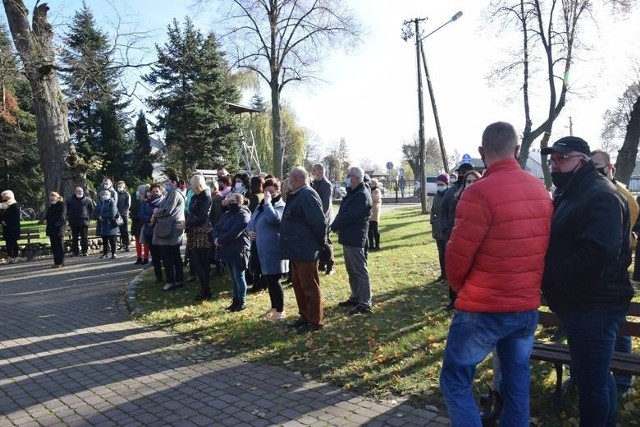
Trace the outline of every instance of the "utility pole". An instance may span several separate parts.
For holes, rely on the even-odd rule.
[[[424,119],[423,88],[421,66],[421,42],[419,24],[427,18],[415,18],[402,23],[406,26],[413,23],[415,28],[415,33],[411,34],[410,30],[404,29],[402,38],[406,40],[414,35],[416,39],[416,53],[417,75],[418,95],[419,129],[419,175],[418,179],[420,183],[420,189],[419,191],[421,204],[422,214],[426,214],[427,210],[425,165],[426,149],[425,138]]]

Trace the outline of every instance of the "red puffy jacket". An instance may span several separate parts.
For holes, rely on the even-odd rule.
[[[482,178],[464,191],[456,209],[454,228],[446,249],[446,275],[452,289],[458,293],[454,307],[462,311],[495,313],[502,312],[518,312],[536,309],[540,304],[540,292],[544,261],[549,239],[551,219],[553,212],[552,202],[549,194],[537,178],[522,170],[515,159],[502,159],[490,165]]]

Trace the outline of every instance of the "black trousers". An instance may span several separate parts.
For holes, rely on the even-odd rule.
[[[157,281],[162,282],[163,280],[162,265],[161,246],[150,244],[150,253],[152,258],[152,262],[156,279]],[[152,239],[151,236],[145,235],[145,240],[151,243]]]
[[[18,240],[10,237],[6,239],[6,244],[7,256],[11,258],[17,258],[19,254],[19,247],[17,242]]]
[[[80,240],[80,247],[83,253],[87,253],[88,249],[88,226],[71,226],[72,239],[71,242],[71,251],[74,255],[78,255],[80,252],[79,247],[78,240]]]
[[[123,220],[123,225],[119,226],[120,239],[120,243],[123,248],[128,248],[130,244],[130,240],[128,226],[128,216],[122,216],[121,214],[121,216]]]
[[[111,253],[111,254],[115,254],[116,250],[116,237],[118,236],[113,235],[115,236],[102,236],[103,249],[102,251],[103,255],[105,255],[109,252],[109,248]]]
[[[266,283],[268,290],[271,303],[271,308],[275,308],[277,312],[282,312],[284,308],[284,292],[282,286],[279,281],[281,274],[276,274],[274,275],[262,275],[262,280]]]
[[[50,239],[50,243],[55,265],[60,265],[64,264],[64,251],[63,236],[58,235],[49,236]]]
[[[440,274],[443,278],[446,277],[445,266],[445,252],[447,240],[438,239],[435,239],[436,243],[438,252],[439,262],[441,272]]]
[[[209,261],[209,256],[210,248],[193,248],[189,250],[189,262],[199,280],[200,286],[200,296],[209,298],[212,295],[210,287],[210,275],[211,265]]]
[[[180,253],[180,245],[162,245],[160,248],[161,256],[165,269],[166,279],[167,283],[184,283],[184,277],[181,254]]]
[[[369,224],[368,238],[369,242],[369,247],[373,249],[374,248],[375,248],[379,249],[380,245],[380,234],[378,230],[378,221],[370,221]]]

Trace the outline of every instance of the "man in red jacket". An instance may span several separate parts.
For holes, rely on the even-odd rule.
[[[484,176],[464,192],[456,208],[455,223],[446,251],[446,275],[457,296],[455,304],[456,311],[449,330],[440,381],[452,426],[481,426],[480,416],[471,387],[476,367],[495,347],[501,366],[502,379],[501,390],[504,402],[499,424],[510,426],[529,426],[529,404],[530,358],[538,316],[541,283],[553,209],[549,194],[538,179],[521,169],[517,161],[519,146],[516,132],[512,125],[501,121],[488,126],[483,133],[480,154],[487,168]]]

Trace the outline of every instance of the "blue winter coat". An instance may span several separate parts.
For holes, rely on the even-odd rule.
[[[262,274],[269,275],[281,274],[288,272],[288,261],[281,258],[279,245],[280,235],[280,225],[285,206],[285,204],[279,196],[278,198],[269,203],[261,202],[254,211],[246,230],[256,232],[256,242],[260,264]]]
[[[109,200],[105,201],[101,199],[94,211],[94,217],[97,221],[96,228],[96,235],[101,237],[114,236],[118,236],[118,227],[115,220],[116,216],[118,213],[116,205],[116,201],[111,197]]]
[[[366,188],[364,184],[360,183],[355,189],[348,189],[347,194],[343,199],[341,203],[340,208],[331,226],[331,230],[338,233],[340,243],[345,246],[364,247],[367,239],[370,213],[372,206],[372,200],[370,190]]]
[[[250,250],[250,242],[246,231],[250,218],[250,211],[246,206],[242,206],[235,210],[230,210],[224,213],[216,225],[213,230],[213,239],[220,245],[216,249],[216,258],[222,262],[239,265],[244,268],[248,268],[248,262]]]

